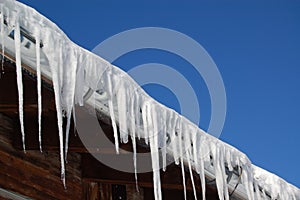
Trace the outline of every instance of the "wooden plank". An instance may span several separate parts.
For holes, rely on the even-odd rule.
[[[89,154],[82,154],[82,178],[87,181],[97,181],[102,183],[113,184],[129,184],[134,185],[135,181],[134,174],[130,173],[121,172],[111,168],[103,164]],[[180,167],[174,164],[170,164],[167,168],[166,172],[161,171],[161,182],[162,188],[169,189],[180,190],[182,193],[183,187],[182,180],[181,171]],[[138,183],[139,187],[153,188],[153,181],[152,172],[147,173],[138,173]],[[217,192],[215,186],[210,185],[206,185],[206,194],[209,199],[218,199]],[[201,191],[200,180],[198,175],[194,175],[194,178],[199,197],[201,197]],[[190,177],[188,172],[186,175],[186,182],[188,191],[192,194],[192,186]]]
[[[93,181],[97,181],[114,184],[118,183],[121,184],[135,184],[134,174],[130,173],[121,172],[106,166],[89,154],[83,154],[82,157],[82,175],[83,179]],[[181,173],[180,169],[176,166],[172,165],[173,166],[168,166],[168,173],[161,173],[162,185],[166,187],[178,189],[182,189],[183,188],[182,184],[182,180],[180,175]],[[153,182],[152,173],[138,173],[138,182],[140,186],[147,187],[153,187]]]
[[[98,183],[96,182],[89,182],[83,181],[83,198],[86,200],[100,200],[100,188]]]
[[[1,92],[0,99],[0,108],[4,108],[10,106],[12,108],[16,108],[15,112],[19,111],[18,110],[18,94],[16,78],[16,74],[14,65],[8,62],[5,62],[5,73],[0,79],[0,88]],[[26,109],[26,106],[31,107],[37,112],[37,84],[36,80],[23,72],[23,88],[24,92],[23,96],[24,102],[24,106]],[[42,87],[42,100],[44,112],[45,111],[50,109],[54,110],[54,106],[52,101],[54,96],[52,91],[46,88],[47,87]]]
[[[16,178],[9,176],[6,173],[5,175],[1,175],[1,184],[3,188],[9,189],[13,191],[17,192],[29,197],[39,200],[47,199],[52,200],[56,199],[55,198],[46,194],[43,192],[38,190],[34,190],[30,185],[23,184],[22,182],[18,181],[18,178]],[[22,188],[21,190],[19,189]]]
[[[100,197],[101,200],[110,200],[112,199],[112,195],[111,184],[99,183],[101,196]]]
[[[136,185],[128,184],[127,183],[126,188],[127,198],[131,200],[144,200],[144,188],[142,188],[140,187],[138,191],[137,192]]]
[[[174,189],[162,188],[162,199],[181,200],[185,200],[183,190]],[[153,188],[144,188],[144,196],[143,200],[152,200],[154,199],[154,195]],[[219,200],[218,195],[216,194],[207,194],[206,200]],[[193,191],[189,190],[187,192],[187,199],[194,199],[194,196]],[[199,193],[201,192],[197,192],[197,199],[202,199],[202,195]]]
[[[10,136],[12,135],[13,131],[12,121],[8,118],[1,114],[0,115],[0,187],[17,192],[36,199],[81,199],[82,192],[80,166],[80,155],[74,153],[70,153],[68,159],[68,163],[66,166],[66,170],[67,190],[65,190],[60,179],[60,161],[58,152],[47,152],[41,153],[38,151],[27,151],[26,155],[23,151],[15,150],[11,144],[12,142]]]
[[[4,104],[1,104],[0,107],[0,113],[17,113],[19,108],[17,105],[7,104],[8,105]],[[23,106],[23,111],[27,113],[32,112],[36,113],[37,109],[36,104],[30,104],[32,105],[27,105]]]
[[[56,113],[51,111],[44,115],[43,114],[42,121],[42,148],[47,151],[59,151],[59,142],[58,129],[56,117]],[[24,115],[25,142],[26,150],[39,150],[38,129],[38,116],[34,113],[29,113],[25,112]],[[75,135],[73,127],[70,131],[69,148],[70,152],[87,152],[86,148],[83,145],[78,135]],[[20,130],[20,125],[21,124],[17,123],[15,127],[14,141],[13,144],[16,149],[22,150],[22,138]],[[14,121],[17,122],[19,121],[18,117],[14,115]]]
[[[102,183],[113,184],[129,184],[134,185],[135,183],[134,174],[121,172],[110,168],[102,164],[95,159],[89,155],[83,155],[82,160],[83,164],[82,175],[84,180],[94,181],[98,181]],[[161,172],[161,176],[163,191],[163,195],[172,199],[171,197],[174,192],[171,191],[179,191],[183,194],[183,188],[182,181],[181,170],[178,166],[174,165],[168,166],[168,167],[166,172]],[[152,188],[153,184],[152,173],[143,173],[138,175],[138,183],[140,187]],[[215,187],[210,185],[206,185],[207,189],[206,193],[208,199],[218,199],[217,191]],[[191,181],[188,173],[186,173],[188,194],[192,200],[193,196]],[[197,194],[198,198],[202,198],[200,185],[200,181],[198,176],[193,176],[196,182]],[[183,195],[181,195],[176,199],[183,199]],[[149,194],[145,194],[144,197],[146,196]],[[88,167],[92,165],[94,167]],[[154,192],[152,189],[150,191]]]
[[[0,176],[0,183],[1,187],[15,191],[21,193],[30,197],[41,199],[45,199],[45,197],[50,196],[46,199],[81,199],[81,191],[80,182],[70,176],[71,171],[69,168],[67,171],[67,190],[64,189],[62,183],[60,179],[60,168],[53,168],[49,163],[47,168],[32,163],[5,153],[0,150],[0,165],[1,169]],[[54,169],[56,169],[55,173],[51,173]],[[55,161],[59,163],[59,160]],[[43,196],[44,198],[39,198]]]

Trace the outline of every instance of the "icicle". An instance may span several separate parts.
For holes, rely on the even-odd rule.
[[[197,136],[197,129],[193,127],[193,129],[192,127],[190,134],[191,132],[192,137],[191,137],[193,145],[192,144],[192,149],[191,149],[193,153],[192,155],[194,162],[194,167],[197,173],[198,174],[202,173],[200,171],[200,169],[201,171],[199,162],[200,162],[202,161],[198,161],[198,158],[199,152],[198,152],[199,140]],[[205,197],[205,193],[203,193],[203,187],[202,190],[203,200]],[[201,184],[202,182],[202,177],[200,176]]]
[[[193,157],[195,169],[198,174],[200,173],[200,168],[198,162],[199,164],[198,157],[199,154],[198,149],[197,147],[200,145],[198,139],[197,135],[197,131],[196,129],[192,129],[191,132],[193,145],[192,146],[193,153]]]
[[[248,183],[248,187],[250,192],[250,200],[251,198],[254,199],[254,189],[253,184],[254,178],[253,180],[253,175],[252,171],[253,172],[251,163],[249,161],[249,166],[247,170]]]
[[[52,74],[54,90],[55,94],[55,99],[57,114],[58,125],[59,133],[60,152],[61,166],[61,178],[63,182],[64,187],[66,187],[65,178],[65,168],[64,157],[64,153],[63,148],[64,150],[63,143],[63,132],[62,123],[63,125],[62,118],[62,111],[60,103],[60,90],[58,86],[58,78],[55,72],[54,74]]]
[[[254,181],[254,185],[256,197],[257,200],[261,200],[260,191],[257,183],[255,182]]]
[[[119,154],[119,143],[117,127],[115,117],[113,104],[114,96],[114,91],[112,89],[112,78],[111,67],[109,67],[107,73],[107,81],[110,98],[108,100],[108,104],[111,120],[113,129],[115,144],[115,149],[117,154]]]
[[[64,54],[63,45],[63,41],[60,40],[58,44],[59,44],[58,51],[59,52],[58,55],[59,66],[57,70],[58,70],[57,73],[58,71],[58,76],[59,80],[58,78],[60,89],[61,89],[61,93],[63,93],[64,87],[65,85],[63,84],[64,76],[63,78],[64,74],[64,57],[63,59]],[[62,103],[64,103],[63,101]],[[62,98],[61,99],[62,101]]]
[[[163,127],[162,128],[162,133],[161,133],[163,137],[162,139],[163,141],[162,150],[163,166],[163,171],[166,171],[166,164],[167,166],[166,160],[166,156],[167,140],[167,124],[166,126],[167,121],[166,120],[167,110],[163,110],[162,118],[160,123],[161,123]]]
[[[220,156],[219,149],[218,149],[216,144],[211,144],[211,149],[213,161],[213,164],[215,172],[216,182],[218,194],[220,200],[224,200],[224,192],[223,188],[224,188],[223,184],[222,173],[220,166]]]
[[[263,199],[267,199],[267,194],[266,196],[265,190],[262,190],[263,195]]]
[[[153,174],[154,192],[155,200],[162,200],[161,191],[160,172],[159,165],[159,161],[158,142],[158,137],[157,132],[158,134],[157,121],[157,116],[156,111],[154,106],[152,107],[150,103],[149,105],[147,114],[149,129],[149,137],[151,154],[152,164]]]
[[[217,188],[220,200],[224,200],[224,196],[226,200],[229,200],[228,188],[226,180],[226,175],[224,163],[224,146],[218,143],[216,144],[211,144],[212,148],[212,154],[214,167],[215,171],[216,181]]]
[[[241,179],[243,185],[244,183],[246,190],[248,198],[249,199],[254,199],[253,184],[253,178],[251,177],[250,166],[243,165],[245,166],[241,167],[243,168],[243,171]]]
[[[18,87],[19,107],[19,116],[21,128],[22,137],[23,147],[24,152],[26,152],[25,147],[25,138],[24,125],[23,102],[23,84],[22,75],[21,56],[21,38],[20,34],[19,17],[17,12],[16,16],[15,29],[14,33],[15,45],[15,51],[16,63],[17,83]]]
[[[63,141],[63,130],[62,126],[63,122],[62,117],[62,111],[60,101],[60,92],[58,80],[58,77],[56,73],[54,73],[52,74],[54,90],[55,95],[55,99],[57,114],[58,125],[59,133],[60,152],[61,166],[61,178],[65,187],[66,187],[65,180],[65,168],[64,157],[64,153],[63,148],[64,150]]]
[[[60,158],[61,164],[61,177],[64,187],[66,188],[65,176],[65,172],[64,153],[63,132],[63,118],[61,105],[61,89],[59,75],[59,68],[62,67],[62,61],[60,61],[58,65],[59,66],[51,66],[52,79],[54,91],[55,101],[56,108],[57,114],[57,120],[59,139]],[[60,49],[59,53],[62,52]],[[61,55],[57,55],[60,57],[61,57]],[[62,48],[61,45],[60,48]]]
[[[119,83],[120,85],[119,89],[117,93],[118,114],[119,116],[119,129],[121,142],[126,143],[128,142],[128,138],[127,119],[127,112],[126,114],[127,106],[127,100],[126,91],[124,85],[125,84],[123,80],[121,79]]]
[[[141,137],[141,132],[140,134],[141,124],[141,113],[140,111],[141,109],[138,91],[139,88],[138,87],[134,93],[135,97],[134,95],[135,101],[135,115],[136,125],[137,129],[136,134],[139,140]]]
[[[176,135],[177,134],[176,132],[177,116],[175,112],[175,111],[170,112],[172,113],[172,122],[170,123],[171,129],[170,127],[171,133],[169,134],[172,134],[172,147],[174,160],[176,165],[180,164],[179,163],[178,149],[178,145],[176,143],[177,139],[178,139]]]
[[[42,146],[41,129],[41,125],[42,107],[42,102],[41,85],[41,74],[40,57],[40,33],[38,29],[36,32],[36,56],[37,74],[37,83],[38,101],[38,123],[39,129],[38,127],[39,141],[39,146],[41,153],[42,151]]]
[[[84,93],[85,89],[84,91],[85,84],[83,84],[85,81],[85,71],[84,67],[86,63],[84,62],[87,56],[86,55],[83,60],[83,56],[83,52],[81,51],[78,52],[77,63],[77,69],[75,91],[75,104],[76,102],[79,106],[83,106],[84,105],[83,101]],[[73,112],[73,116],[75,114],[74,110]],[[76,121],[75,119],[74,121]]]
[[[203,138],[203,137],[198,136],[200,137],[199,146],[199,155],[196,149],[195,153],[196,151],[198,156],[199,156],[198,159],[196,158],[199,162],[198,164],[199,166],[199,174],[201,182],[202,194],[203,200],[207,199],[206,198],[206,194],[205,196],[206,191],[206,187],[204,166],[204,156],[207,156],[205,150],[205,142]],[[197,132],[194,134],[196,138],[198,138],[197,135],[197,134],[201,135]],[[196,140],[193,141],[197,141],[195,142],[199,141],[196,139]],[[194,145],[195,147],[197,146],[195,145]]]
[[[227,149],[226,152],[226,160],[227,166],[229,170],[229,171],[233,171],[233,168],[231,162],[232,158],[231,157],[231,153],[230,149]]]
[[[181,168],[183,181],[184,191],[184,199],[186,200],[186,188],[185,173],[183,159],[183,145],[182,140],[184,139],[182,135],[182,119],[180,115],[179,117],[177,130],[178,136],[178,142],[180,157]]]
[[[133,95],[131,99],[130,97],[131,105],[130,103],[130,108],[131,122],[131,135],[133,150],[133,157],[134,169],[136,185],[136,190],[139,191],[138,187],[137,172],[137,158],[136,153],[137,155],[136,148],[136,133],[135,112],[134,108],[135,106],[135,96],[137,95]]]
[[[2,47],[1,45],[2,53],[2,59],[1,68],[1,72],[0,76],[2,76],[3,73],[4,75],[4,66],[5,50],[5,46],[4,41],[5,43],[4,36],[4,26],[5,28],[4,19],[5,15],[4,14],[3,4],[0,5],[1,13],[1,23],[0,21],[1,27],[0,26],[1,30],[1,34],[0,32],[1,38],[1,43]]]
[[[72,109],[72,114],[74,126],[74,128],[73,132],[75,136],[77,136],[76,127],[76,116],[75,111],[76,113],[75,109],[75,105]]]
[[[68,93],[66,94],[69,97],[65,104],[66,104],[66,108],[67,122],[66,131],[65,136],[66,134],[65,147],[65,160],[67,164],[67,156],[69,144],[70,126],[71,124],[72,112],[74,108],[75,93],[76,85],[76,74],[78,62],[77,59],[78,53],[74,51],[71,51],[68,56],[69,56],[69,59],[67,64],[63,64],[66,65],[73,66],[68,70],[67,74],[68,72],[67,76],[72,77],[67,80],[69,78],[63,78],[68,82],[69,86],[64,90]]]
[[[229,200],[229,196],[227,183],[225,167],[225,163],[224,156],[225,154],[224,147],[222,144],[218,143],[216,145],[216,160],[214,160],[214,164],[216,173],[217,180],[216,178],[217,185],[219,185],[221,191],[222,190],[223,197],[227,200]]]
[[[219,166],[220,164],[222,178],[224,194],[226,200],[229,200],[229,195],[227,181],[227,177],[225,167],[225,158],[224,160],[225,151],[224,146],[221,144],[218,145],[219,149],[220,156]]]
[[[145,142],[148,146],[149,133],[148,132],[148,126],[149,126],[147,117],[148,107],[148,102],[144,102],[143,106],[142,107],[142,114],[143,124],[144,136]]]
[[[70,109],[68,112],[67,110],[67,119],[66,132],[65,147],[65,160],[67,164],[67,159],[69,139],[70,131],[71,119],[72,113]]]
[[[184,142],[185,143],[185,147],[187,158],[186,156],[188,163],[189,171],[191,179],[193,191],[195,200],[197,200],[197,195],[195,185],[193,174],[192,168],[191,165],[191,160],[190,155],[192,150],[192,146],[190,136],[191,133],[192,135],[192,130],[189,130],[185,136],[186,138]],[[186,130],[185,128],[184,130]]]

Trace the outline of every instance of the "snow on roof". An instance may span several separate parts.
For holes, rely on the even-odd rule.
[[[119,140],[126,143],[129,136],[133,139],[133,150],[136,155],[135,138],[144,138],[151,150],[155,200],[162,199],[160,186],[159,159],[159,144],[166,144],[166,150],[162,154],[164,166],[167,154],[174,158],[176,164],[180,164],[184,173],[184,165],[188,166],[189,171],[195,170],[201,178],[202,191],[205,195],[205,177],[215,177],[219,198],[228,200],[230,195],[229,191],[237,193],[239,197],[251,199],[300,199],[300,190],[277,176],[253,165],[246,155],[229,145],[206,133],[190,121],[173,110],[159,103],[146,94],[128,74],[110,63],[73,43],[56,25],[33,9],[21,3],[11,0],[0,0],[1,18],[0,22],[2,55],[6,53],[15,56],[19,99],[19,112],[23,144],[25,140],[23,120],[23,105],[22,62],[36,70],[38,82],[38,92],[39,128],[41,123],[41,75],[53,81],[59,131],[61,166],[61,172],[63,183],[65,184],[65,156],[67,152],[69,131],[71,115],[75,104],[83,105],[91,103],[88,94],[92,91],[100,98],[98,107],[105,108],[101,111],[111,117],[115,140],[116,151],[118,152]],[[67,117],[66,143],[63,145],[63,116]],[[31,42],[35,48],[26,47],[25,42]],[[117,124],[119,125],[120,137],[117,133]],[[126,113],[130,113],[134,117],[128,118]],[[13,30],[13,38],[8,36]],[[113,90],[116,86],[119,90]],[[134,163],[136,167],[136,157]]]

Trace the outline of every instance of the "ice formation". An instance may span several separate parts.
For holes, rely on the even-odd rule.
[[[36,70],[37,78],[37,82],[38,100],[38,121],[39,129],[38,127],[39,137],[39,146],[41,153],[42,151],[42,147],[41,130],[41,125],[42,107],[42,102],[41,85],[41,73],[40,56],[40,34],[39,29],[36,29],[35,33],[36,43],[36,64],[37,68]]]
[[[16,12],[14,17],[15,17],[14,23],[15,25],[14,37],[15,43],[15,54],[16,64],[17,84],[18,88],[19,106],[19,114],[21,130],[22,135],[23,149],[25,152],[25,138],[23,114],[23,92],[22,75],[21,56],[21,48],[20,44],[21,42],[20,29],[19,20],[19,16],[18,12]]]
[[[22,62],[26,60],[26,56],[21,50],[23,46],[21,27],[31,31],[35,39],[35,58],[33,63],[29,63],[36,71],[37,77],[38,99],[38,115],[40,148],[42,151],[41,130],[41,116],[42,112],[41,93],[41,74],[52,80],[53,84],[57,114],[57,122],[59,130],[61,173],[62,181],[65,186],[65,159],[67,154],[70,125],[70,121],[75,104],[84,105],[87,91],[104,92],[108,95],[106,99],[100,101],[109,108],[107,115],[111,117],[115,141],[116,153],[119,153],[119,141],[126,143],[130,136],[133,142],[135,174],[137,180],[136,159],[136,138],[143,138],[150,147],[151,153],[155,200],[162,200],[160,177],[160,147],[162,154],[162,169],[166,170],[166,159],[167,155],[173,156],[175,163],[181,166],[184,186],[185,188],[185,166],[187,166],[192,181],[195,198],[196,194],[195,184],[192,173],[194,171],[200,176],[203,198],[205,199],[206,177],[214,177],[220,200],[228,200],[231,194],[237,190],[240,196],[250,199],[300,199],[300,193],[299,189],[276,176],[251,164],[247,156],[228,144],[224,143],[203,131],[187,119],[174,111],[157,102],[148,95],[122,70],[70,41],[64,33],[53,23],[33,9],[13,0],[0,0],[1,16],[1,37],[2,53],[11,47],[9,41],[5,41],[4,37],[8,35],[8,31],[14,30],[14,49],[16,65],[19,100],[19,112],[23,145],[25,151],[25,138],[23,118],[23,103]],[[66,139],[64,144],[63,137],[63,117],[67,117]],[[235,183],[231,182],[231,176],[235,173]],[[118,135],[117,124],[119,128],[120,135]],[[47,57],[42,59],[42,54]],[[186,190],[184,194],[186,199]]]

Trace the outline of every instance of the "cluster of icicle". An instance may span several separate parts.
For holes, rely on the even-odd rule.
[[[65,186],[65,159],[68,147],[68,139],[71,115],[75,104],[84,105],[85,86],[95,91],[101,87],[108,95],[108,106],[114,132],[116,152],[119,153],[119,141],[126,143],[130,136],[133,142],[134,155],[136,155],[136,138],[144,138],[146,143],[150,146],[152,163],[155,200],[162,200],[160,181],[160,158],[158,148],[168,146],[168,148],[162,148],[162,164],[165,171],[167,163],[166,156],[168,152],[172,154],[176,164],[180,164],[182,169],[183,183],[185,189],[185,179],[184,166],[188,167],[193,185],[194,192],[196,200],[195,184],[193,178],[192,169],[200,175],[203,198],[205,200],[205,168],[212,163],[219,197],[220,200],[229,199],[229,191],[225,166],[231,171],[235,169],[242,171],[240,180],[247,193],[248,199],[267,199],[266,192],[273,199],[300,199],[300,193],[298,189],[279,178],[253,166],[245,155],[234,148],[205,133],[186,118],[160,104],[147,95],[126,73],[97,56],[71,42],[63,32],[53,23],[31,8],[18,2],[10,0],[0,0],[1,14],[1,36],[2,50],[4,50],[4,37],[3,33],[4,21],[4,16],[6,17],[7,25],[15,30],[15,52],[19,102],[19,111],[23,145],[25,151],[25,137],[23,119],[23,92],[22,79],[20,26],[25,27],[34,35],[36,43],[36,63],[38,95],[39,135],[40,147],[42,151],[41,138],[41,86],[40,41],[43,41],[43,51],[47,56],[52,78],[56,105],[59,133],[62,181]],[[64,145],[63,138],[63,117],[67,117],[66,140]],[[117,134],[117,123],[121,134]],[[134,156],[134,165],[136,168],[136,160]],[[186,190],[184,194],[186,199]],[[167,140],[171,138],[171,142]]]

